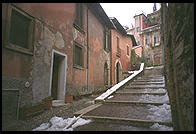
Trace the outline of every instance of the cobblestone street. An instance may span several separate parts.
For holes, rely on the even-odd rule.
[[[70,103],[66,103],[66,105],[64,106],[57,107],[50,109],[52,110],[47,110],[40,114],[28,119],[24,120],[15,120],[8,118],[10,117],[2,116],[3,117],[2,121],[3,120],[7,119],[6,120],[5,122],[3,121],[2,130],[5,131],[30,131],[35,128],[39,126],[41,124],[45,122],[49,122],[50,119],[54,116],[58,116],[64,118],[73,117],[73,113],[84,108],[93,104],[93,99],[97,96],[91,96],[87,97],[83,97],[82,99],[78,100],[76,100]]]

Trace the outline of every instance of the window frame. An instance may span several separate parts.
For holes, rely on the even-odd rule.
[[[126,46],[127,52],[126,50],[126,55],[129,56],[130,54],[130,49],[128,43]]]
[[[146,36],[146,45],[150,45],[150,37],[148,36]]]
[[[154,46],[159,46],[160,42],[158,34],[154,34]]]
[[[117,49],[120,49],[120,40],[119,36],[116,36]]]
[[[106,30],[104,30],[104,50],[107,52],[109,52],[111,48],[111,47],[110,44],[111,46],[110,42],[111,38],[110,37],[110,32]],[[106,44],[107,44],[107,45],[106,46]]]
[[[74,41],[73,44],[74,42],[73,53],[73,67],[79,69],[83,70],[84,68],[84,53],[83,46],[78,43],[79,42]],[[82,48],[81,49],[81,55],[78,57],[81,57],[82,62],[81,60],[82,65],[77,64],[75,58],[76,60],[76,55],[75,51],[76,47]]]
[[[141,28],[139,27],[137,27],[136,30],[137,32],[141,32]]]
[[[5,46],[4,47],[10,50],[11,50],[25,54],[29,55],[33,55],[34,45],[33,46],[34,42],[34,34],[35,22],[34,17],[33,17],[27,13],[23,11],[14,5],[12,4],[10,4],[8,5],[7,16],[6,32],[5,35],[5,44],[4,42]],[[27,48],[20,46],[16,44],[11,43],[10,36],[11,25],[11,21],[12,11],[14,10],[18,13],[22,15],[30,20],[30,23],[28,27],[28,39]]]
[[[83,7],[82,3],[76,3],[75,6],[75,17],[73,25],[77,30],[84,34],[85,33],[84,30],[84,26],[83,17],[84,19],[83,14]]]

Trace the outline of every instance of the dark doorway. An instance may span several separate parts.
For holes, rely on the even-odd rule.
[[[53,67],[53,73],[52,77],[53,75],[52,80],[52,96],[54,100],[57,100],[58,90],[58,85],[59,71],[59,67],[60,59],[61,57],[56,54],[54,54]]]
[[[116,83],[119,83],[120,80],[119,79],[120,75],[119,77],[120,73],[120,66],[119,62],[117,62],[116,67]]]
[[[106,62],[104,65],[104,85],[107,86],[108,84],[108,66]]]

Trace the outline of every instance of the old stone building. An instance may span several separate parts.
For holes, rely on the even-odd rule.
[[[128,35],[126,31],[123,27],[118,21],[115,17],[110,17],[110,19],[114,26],[114,29],[111,29],[111,66],[111,81],[112,85],[113,85],[119,82],[125,78],[126,76],[126,71],[130,70],[130,64],[131,50],[133,45],[132,38],[135,38],[131,35]]]
[[[130,66],[130,52],[132,45],[130,35],[126,35],[126,32],[120,24],[116,24],[110,20],[100,5],[96,3],[11,3],[3,3],[2,7],[2,83],[3,103],[5,107],[11,104],[15,108],[35,104],[50,96],[55,100],[65,100],[66,96],[73,96],[89,94],[101,88],[107,88],[123,79],[122,72],[128,70]],[[119,44],[118,51],[120,55],[117,56],[116,49],[117,35]],[[118,68],[118,80],[116,80],[115,71],[115,67]]]
[[[163,43],[165,72],[166,84],[167,88],[171,106],[172,117],[174,130],[183,130],[194,131],[194,3],[171,3],[165,4],[165,3],[161,5],[161,31],[162,35],[161,40],[162,45]]]
[[[147,61],[147,65],[149,66],[156,65],[161,65],[162,63],[162,47],[160,41],[160,10],[156,11],[156,5],[154,5],[153,10],[154,8],[153,13],[148,14],[146,15],[143,13],[134,16],[135,20],[135,27],[131,29],[128,29],[127,32],[132,34],[135,36],[137,44],[137,46],[141,46],[139,47],[135,47],[138,49],[132,48],[135,50],[136,54],[141,55],[142,52],[142,57],[145,57]]]
[[[110,85],[110,51],[105,50],[104,47],[105,38],[106,34],[113,26],[110,20],[107,16],[102,8],[99,4],[61,3],[21,3],[5,4],[2,5],[2,52],[2,76],[4,100],[11,100],[16,95],[15,92],[20,93],[20,99],[15,99],[20,101],[18,106],[30,105],[41,101],[48,96],[52,96],[54,100],[64,100],[66,95],[79,95],[91,93],[99,88],[104,87],[106,80]],[[107,67],[107,79],[104,75]]]

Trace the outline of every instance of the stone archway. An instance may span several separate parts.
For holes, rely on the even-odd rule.
[[[116,84],[119,83],[122,79],[122,66],[119,60],[117,60],[115,66],[115,80]]]

